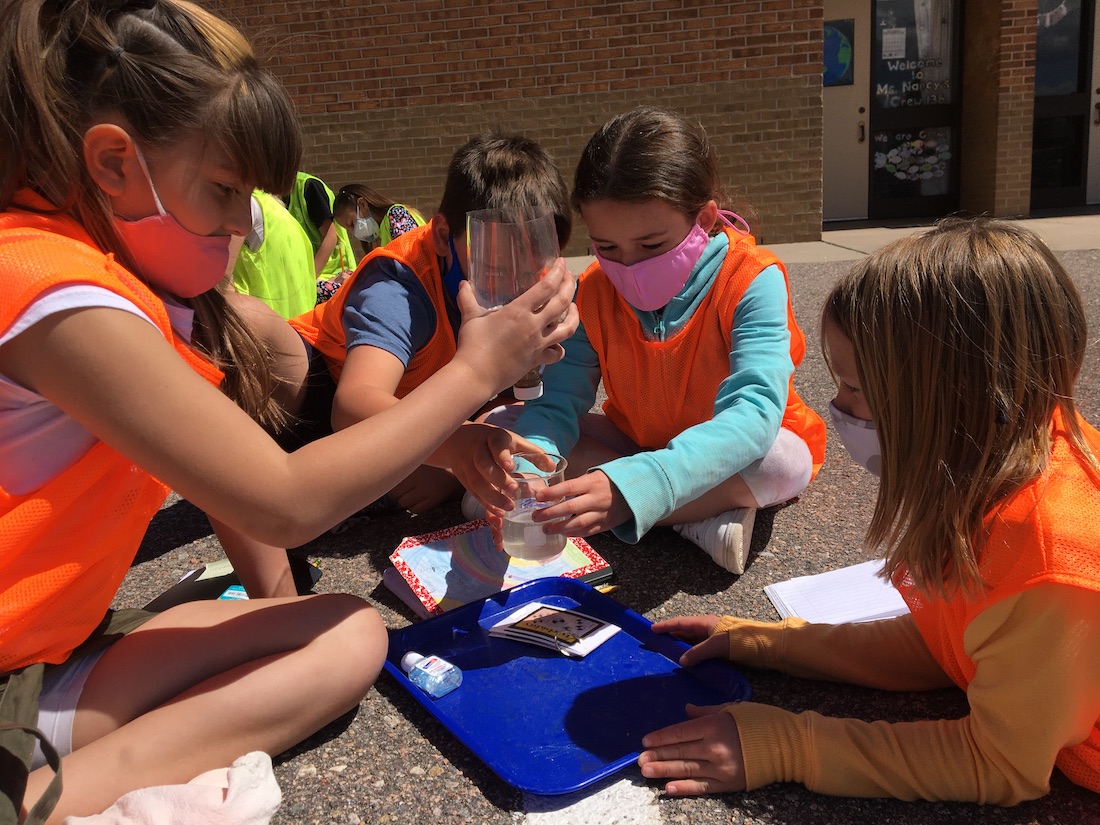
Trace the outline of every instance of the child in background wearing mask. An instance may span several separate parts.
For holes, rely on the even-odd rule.
[[[546,531],[581,537],[607,530],[634,544],[655,525],[672,526],[729,572],[743,573],[756,509],[788,501],[804,489],[824,460],[825,424],[795,393],[791,376],[804,355],[804,338],[792,315],[784,265],[737,225],[745,222],[720,208],[721,184],[715,155],[701,126],[673,112],[645,106],[608,121],[589,141],[576,168],[572,201],[587,226],[597,260],[581,277],[577,297],[582,325],[566,345],[566,359],[544,373],[544,396],[526,403],[512,429],[546,450],[568,456],[570,480],[538,493],[540,499],[568,499],[535,512]],[[607,397],[602,415],[589,413],[602,378]],[[507,508],[507,496],[496,495],[485,504]],[[499,485],[507,485],[501,469],[492,476]]]
[[[316,285],[312,247],[306,232],[288,211],[280,199],[261,190],[254,190],[251,196],[252,228],[244,238],[234,237],[230,245],[231,275],[230,283],[236,292],[254,297],[262,301],[285,319],[297,316],[316,305]]]
[[[991,220],[947,220],[928,234],[893,242],[865,259],[833,288],[823,311],[823,348],[835,382],[838,431],[857,459],[882,477],[866,545],[884,548],[885,569],[912,612],[884,621],[833,626],[788,619],[778,624],[702,615],[661,622],[653,628],[696,643],[680,660],[686,666],[716,657],[796,675],[898,691],[929,690],[955,685],[966,691],[971,713],[964,718],[892,724],[832,718],[751,703],[688,709],[689,720],[645,736],[639,762],[645,777],[667,780],[666,792],[676,796],[750,789],[788,780],[829,795],[963,801],[1010,805],[1046,794],[1055,766],[1078,785],[1100,792],[1100,555],[1095,532],[1100,519],[1100,434],[1076,413],[1073,394],[1088,341],[1081,299],[1062,265],[1034,234],[1018,226]],[[853,437],[852,423],[877,439],[874,449]]]
[[[291,185],[302,148],[297,119],[283,88],[264,70],[240,33],[210,12],[184,1],[0,0],[0,151],[4,159],[0,192],[0,765],[0,822],[56,820],[98,813],[132,789],[182,783],[256,750],[277,755],[357,706],[383,666],[388,637],[378,613],[357,596],[337,594],[270,600],[192,602],[158,613],[109,609],[150,521],[172,488],[218,521],[259,541],[305,543],[378,497],[425,459],[460,423],[536,364],[555,359],[576,321],[570,309],[574,283],[559,264],[537,285],[487,320],[468,287],[458,297],[466,319],[454,359],[393,409],[288,455],[254,419],[276,420],[266,352],[215,288],[226,274],[230,237],[249,232],[252,189],[282,191]],[[46,763],[56,765],[60,752],[63,788]]]
[[[338,190],[333,205],[334,220],[359,241],[364,254],[369,254],[376,246],[385,246],[393,239],[419,226],[423,226],[426,222],[420,213],[412,207],[392,201],[370,187],[360,184],[349,184]]]
[[[329,298],[355,268],[356,260],[346,229],[334,219],[334,193],[319,177],[303,171],[298,171],[290,191],[283,199],[290,213],[300,224],[309,238],[314,254],[314,264],[317,281],[316,288],[316,302],[321,303]]]

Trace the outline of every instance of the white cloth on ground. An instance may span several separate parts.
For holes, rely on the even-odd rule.
[[[238,758],[230,767],[209,771],[182,785],[167,785],[139,789],[126,794],[103,813],[85,817],[67,817],[62,825],[196,825],[267,825],[281,804],[281,791],[274,775],[270,758],[266,753],[255,751]]]

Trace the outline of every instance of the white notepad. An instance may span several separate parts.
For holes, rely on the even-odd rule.
[[[834,624],[868,621],[894,617],[908,612],[908,607],[892,583],[877,576],[884,562],[878,559],[818,574],[799,577],[765,586],[764,591],[782,617],[796,616],[809,622]]]

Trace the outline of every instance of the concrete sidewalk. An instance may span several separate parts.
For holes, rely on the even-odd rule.
[[[924,231],[930,227],[917,225],[898,228],[875,227],[852,229],[829,229],[827,224],[820,242],[768,245],[770,249],[787,263],[814,263],[855,260],[897,238]],[[1076,215],[1063,217],[1023,219],[1018,222],[1038,234],[1055,252],[1100,248],[1100,215]]]
[[[901,227],[831,228],[826,224],[820,241],[783,244],[764,244],[786,263],[824,263],[856,260],[895,239],[927,230],[929,225],[914,225]],[[1100,214],[1023,219],[1018,222],[1037,233],[1055,252],[1092,249],[1100,249]],[[590,255],[566,258],[572,272],[580,273],[595,259]]]

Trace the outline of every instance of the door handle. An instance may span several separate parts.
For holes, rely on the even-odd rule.
[[[1094,122],[1095,124],[1100,125],[1100,102],[1097,102],[1094,106],[1096,113],[1096,118]]]
[[[857,143],[864,143],[866,138],[866,126],[864,121],[859,121],[857,127]],[[1100,123],[1100,102],[1097,105],[1097,111],[1098,123]]]

